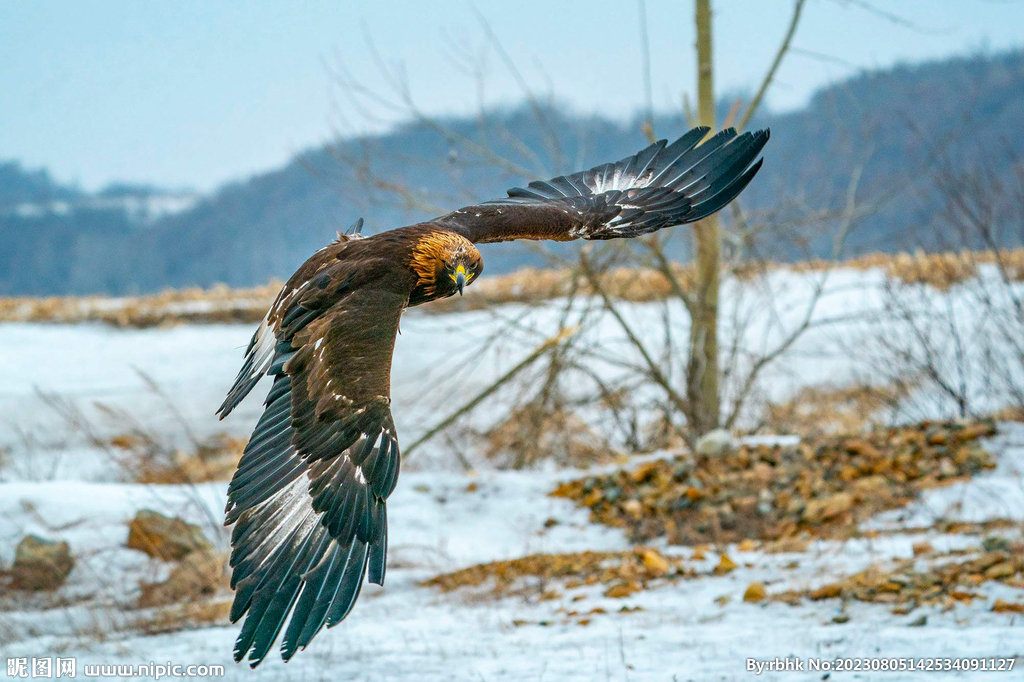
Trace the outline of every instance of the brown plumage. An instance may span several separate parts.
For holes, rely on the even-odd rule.
[[[265,407],[229,486],[226,524],[236,524],[232,534],[233,622],[247,615],[234,649],[236,661],[248,655],[253,668],[264,658],[283,629],[282,656],[286,661],[321,630],[342,621],[354,605],[364,579],[383,585],[387,542],[386,500],[396,485],[400,462],[398,441],[390,409],[390,366],[400,318],[405,308],[459,293],[479,276],[484,266],[475,243],[528,239],[574,240],[631,237],[710,216],[738,195],[761,166],[756,159],[768,138],[768,131],[739,135],[727,129],[698,145],[708,131],[697,127],[669,146],[663,140],[624,160],[509,191],[507,198],[467,207],[428,222],[362,237],[360,220],[349,233],[314,254],[287,282],[251,340],[241,369],[218,412],[226,417],[265,374],[273,379]]]

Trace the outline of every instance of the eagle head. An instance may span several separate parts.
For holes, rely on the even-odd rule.
[[[417,242],[412,253],[412,267],[418,277],[417,288],[422,290],[424,297],[430,299],[442,298],[463,293],[465,287],[479,276],[483,269],[482,257],[474,244],[457,233],[445,231],[436,231],[426,235]]]

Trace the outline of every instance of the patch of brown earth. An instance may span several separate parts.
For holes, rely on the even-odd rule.
[[[889,569],[873,566],[835,582],[813,589],[788,591],[771,595],[771,600],[794,604],[807,600],[836,599],[890,605],[896,615],[904,615],[921,606],[939,606],[948,610],[959,604],[969,604],[978,599],[986,599],[977,589],[985,582],[994,581],[1013,588],[1024,589],[1024,544],[1011,545],[1003,542],[1004,549],[997,551],[986,551],[969,560],[940,563],[921,568],[917,559],[902,560]],[[999,599],[993,603],[992,611],[1016,614],[1019,604]],[[915,546],[915,554],[928,555],[928,551],[919,551]]]
[[[560,485],[551,495],[567,498],[589,509],[593,521],[624,529],[635,543],[665,536],[671,543],[692,545],[732,543],[750,539],[786,544],[809,537],[842,538],[857,535],[857,525],[876,513],[905,506],[927,489],[959,482],[995,466],[993,459],[976,441],[996,433],[993,423],[925,422],[917,425],[875,430],[862,437],[819,437],[791,446],[769,445],[744,445],[719,456],[686,456],[648,462],[633,468],[573,480]]]
[[[638,547],[631,551],[609,552],[583,552],[559,554],[535,554],[516,559],[479,564],[453,572],[441,574],[420,583],[447,592],[463,588],[487,588],[476,593],[477,598],[492,599],[515,595],[535,598],[542,601],[561,597],[563,591],[601,584],[605,597],[624,598],[654,583],[696,577],[694,570],[683,567],[681,559],[665,556],[656,550],[648,547]]]

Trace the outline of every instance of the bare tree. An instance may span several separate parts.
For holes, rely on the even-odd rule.
[[[1003,409],[1024,413],[1024,249],[1024,164],[1010,151],[1009,174],[994,171],[993,155],[983,155],[988,160],[970,166],[959,155],[954,163],[944,163],[933,173],[934,187],[944,201],[944,210],[932,233],[921,235],[923,241],[953,250],[941,253],[909,255],[896,259],[882,291],[882,304],[871,346],[862,350],[867,362],[894,384],[910,376],[918,382],[918,397],[907,404],[914,416],[950,415],[964,418],[984,416]]]
[[[721,234],[718,216],[714,215],[695,224],[696,242],[695,257],[696,283],[691,314],[689,357],[687,372],[687,396],[692,405],[692,429],[699,435],[718,427],[721,414],[719,386],[718,329],[718,308],[721,262]],[[711,14],[711,0],[696,0],[695,4],[698,101],[698,123],[713,130],[715,126],[715,109]]]
[[[640,239],[586,244],[573,259],[543,243],[528,245],[557,270],[557,295],[566,297],[558,330],[527,330],[495,308],[492,315],[532,340],[536,350],[508,373],[428,428],[425,439],[448,430],[501,388],[503,392],[520,391],[516,402],[543,405],[548,411],[569,407],[609,414],[620,443],[631,449],[649,449],[672,439],[692,444],[700,435],[719,426],[739,428],[757,390],[760,374],[791,349],[805,332],[827,322],[818,314],[818,303],[828,292],[828,269],[816,270],[806,300],[799,302],[800,314],[776,308],[779,298],[770,281],[771,264],[745,246],[723,255],[723,221],[704,220],[691,231],[666,231]],[[353,78],[341,65],[336,74],[342,92],[360,107],[372,102],[401,113],[439,135],[452,149],[440,171],[451,176],[453,192],[460,193],[459,173],[466,169],[492,168],[516,182],[562,173],[582,164],[567,159],[573,146],[553,119],[549,101],[531,88],[482,16],[483,40],[520,85],[537,133],[527,140],[504,125],[500,116],[487,115],[481,94],[476,132],[428,116],[417,106],[401,71],[376,58],[382,75],[372,86]],[[779,219],[770,211],[749,214],[736,206],[732,213],[730,243],[748,245],[764,234],[806,245],[805,233],[834,235],[833,258],[838,258],[854,225],[879,205],[859,195],[862,165],[852,169],[844,203],[837,210],[800,206],[798,218],[791,206]],[[339,159],[358,168],[358,176],[379,200],[438,214],[444,201],[419,194],[396,177],[382,173],[379,153],[370,147],[355,155],[350,144],[340,148]],[[715,126],[710,0],[696,0],[698,68],[698,123]],[[740,123],[746,126],[763,99],[793,38],[805,0],[795,0],[788,28],[756,94],[743,110]],[[636,297],[636,282],[657,293],[645,298],[660,307],[658,326],[640,331],[620,301]],[[719,299],[723,278],[764,279],[721,309]],[[479,49],[462,48],[467,70],[482,93],[487,80]],[[692,236],[694,259],[689,265],[672,261],[669,240]],[[752,348],[743,338],[756,322],[769,331],[760,345]],[[598,330],[609,318],[623,335],[617,342]],[[595,362],[617,369],[615,379],[593,370]],[[654,135],[649,115],[642,123],[641,133]],[[640,415],[659,415],[656,429]],[[740,113],[740,101],[733,105],[727,124]],[[631,350],[628,356],[612,347],[621,341]],[[630,270],[629,278],[616,276],[622,267]]]

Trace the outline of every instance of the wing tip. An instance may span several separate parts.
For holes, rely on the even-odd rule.
[[[361,235],[361,232],[364,226],[364,219],[360,216],[348,229],[345,234],[348,235]]]

